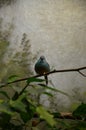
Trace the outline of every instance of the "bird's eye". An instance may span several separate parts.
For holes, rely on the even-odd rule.
[[[43,56],[41,56],[40,59],[43,60],[46,58]]]

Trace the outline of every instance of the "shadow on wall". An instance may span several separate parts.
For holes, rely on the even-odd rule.
[[[2,7],[4,5],[9,5],[16,2],[16,0],[0,0],[0,7]]]

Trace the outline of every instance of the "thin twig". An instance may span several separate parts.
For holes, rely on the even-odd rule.
[[[21,94],[22,96],[22,94],[26,88],[27,88],[29,84],[27,83],[25,86],[18,95],[18,98]]]
[[[84,75],[81,71],[78,71],[82,76],[86,77],[85,73]]]
[[[56,70],[54,70],[42,75],[37,75],[30,77],[28,77],[16,80],[12,82],[10,82],[3,84],[0,85],[0,88],[5,87],[7,85],[18,82],[24,81],[29,79],[30,78],[43,77],[41,76],[49,75],[55,73],[69,72],[74,72],[75,71],[82,75],[82,76],[86,77],[86,75],[81,72],[81,70],[82,70],[86,69],[86,67],[79,67],[81,68],[70,69]]]

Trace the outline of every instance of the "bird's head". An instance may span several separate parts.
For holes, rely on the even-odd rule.
[[[41,61],[42,60],[45,60],[45,57],[44,56],[40,56]]]

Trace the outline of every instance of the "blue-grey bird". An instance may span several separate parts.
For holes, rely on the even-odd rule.
[[[50,72],[50,67],[46,60],[44,56],[41,56],[38,61],[37,61],[35,65],[35,69],[36,73],[42,75],[40,74],[45,74],[49,72]],[[46,74],[45,77],[44,75],[46,82],[46,86],[48,83],[48,78]]]

